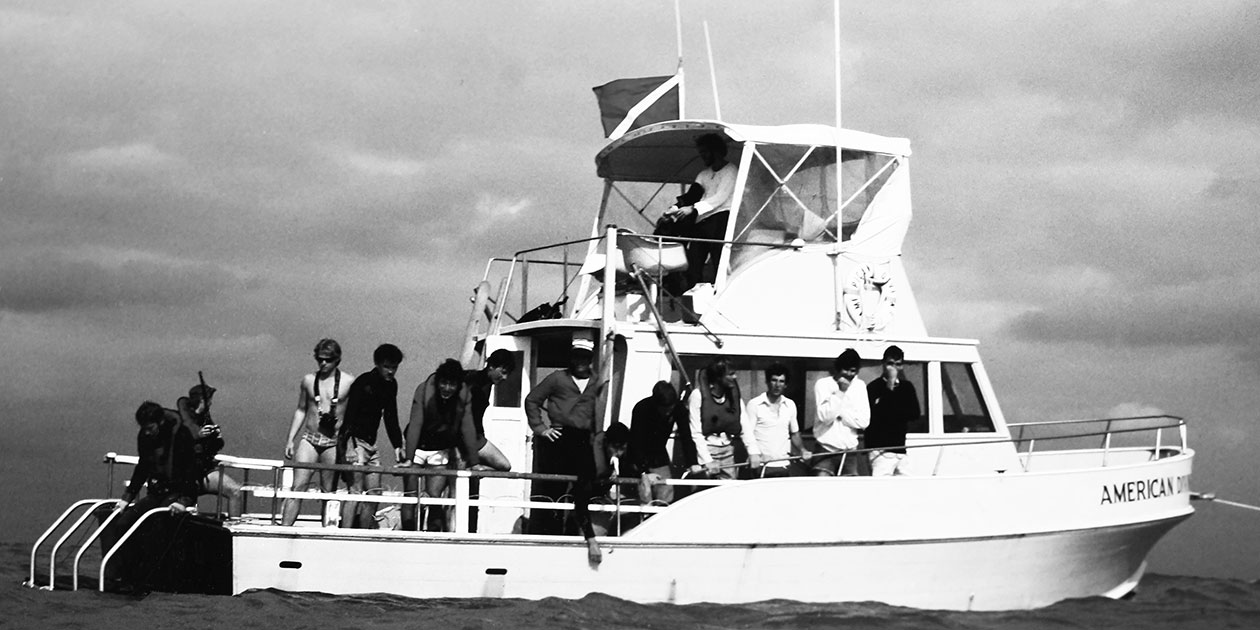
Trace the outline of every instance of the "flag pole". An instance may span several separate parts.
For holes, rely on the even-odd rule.
[[[839,205],[843,202],[842,189],[842,160],[840,140],[842,126],[841,107],[841,69],[840,46],[840,9],[839,0],[833,0],[834,16],[834,30],[835,108],[836,173],[837,215],[837,238],[841,237],[841,220],[840,213],[843,208]]]
[[[703,23],[708,61],[710,72],[711,82],[713,93],[715,113],[716,120],[721,121],[723,120],[721,113],[717,87],[716,70],[714,64],[709,31],[707,19]]]
[[[841,103],[840,20],[840,11],[839,0],[833,0],[834,57],[835,107],[835,129],[834,133],[836,160],[835,190],[836,194],[836,209],[834,213],[836,224],[836,249],[833,258],[835,328],[840,331],[843,327],[843,316],[844,310],[840,258],[839,254],[843,238],[842,188]]]
[[[680,0],[674,0],[675,13],[677,52],[678,57],[677,74],[680,78],[678,87],[679,91],[679,119],[686,119],[685,96],[685,82],[684,80],[682,30],[681,21]]]

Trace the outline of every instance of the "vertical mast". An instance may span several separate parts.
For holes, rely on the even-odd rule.
[[[679,0],[675,0],[676,34],[678,61],[676,74],[679,78],[678,88],[679,92],[679,119],[686,120],[685,93],[685,81],[683,63],[681,16]]]
[[[836,223],[836,236],[837,240],[835,253],[832,257],[833,269],[834,311],[835,330],[842,329],[844,308],[839,254],[843,239],[842,150],[840,139],[842,126],[841,111],[840,18],[839,0],[833,0],[834,57],[835,107],[835,131],[834,131],[836,167],[835,181],[836,203],[834,215]]]
[[[716,70],[714,65],[709,31],[707,19],[703,23],[708,62],[710,71],[712,89],[714,101],[715,115],[716,120],[721,121],[723,120],[721,113],[717,87]]]

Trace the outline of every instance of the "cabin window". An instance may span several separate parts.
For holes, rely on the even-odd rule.
[[[964,363],[941,363],[942,413],[945,433],[994,432],[994,428],[992,419],[981,394],[972,364]]]

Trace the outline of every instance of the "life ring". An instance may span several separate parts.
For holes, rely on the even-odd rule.
[[[849,320],[857,330],[867,332],[883,330],[893,319],[896,302],[896,285],[889,273],[886,265],[877,265],[861,264],[850,273],[843,286],[843,299]]]

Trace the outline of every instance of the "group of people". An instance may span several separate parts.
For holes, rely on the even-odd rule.
[[[175,409],[170,409],[152,401],[142,402],[135,414],[135,419],[140,428],[137,438],[138,462],[122,498],[127,503],[135,518],[152,508],[169,507],[172,513],[181,513],[196,507],[197,497],[214,493],[223,497],[229,516],[239,516],[241,509],[240,485],[218,467],[215,457],[224,445],[222,430],[211,418],[210,409],[215,388],[199,383],[177,400]],[[141,487],[146,487],[145,496],[140,496]]]
[[[642,477],[640,501],[672,502],[673,488],[659,483],[674,471],[666,443],[677,428],[679,436],[687,436],[694,453],[688,472],[719,479],[743,477],[781,477],[796,473],[823,476],[870,474],[877,476],[906,475],[905,446],[908,425],[920,416],[920,402],[914,385],[903,377],[904,352],[896,346],[889,346],[883,354],[881,376],[868,384],[857,377],[862,362],[858,352],[849,348],[834,359],[828,376],[813,383],[817,409],[812,430],[817,446],[814,452],[808,450],[801,436],[797,403],[785,395],[790,372],[784,364],[774,362],[764,372],[766,391],[744,403],[736,376],[724,358],[705,366],[698,386],[683,406],[674,387],[667,381],[657,382],[650,396],[636,403],[631,416],[630,443],[623,468]],[[862,456],[850,453],[862,446],[869,450]]]
[[[382,465],[376,442],[383,423],[398,466],[434,469],[464,468],[506,471],[512,466],[502,452],[485,437],[484,418],[493,386],[503,381],[516,367],[513,355],[504,349],[491,353],[483,369],[466,371],[457,360],[447,359],[415,389],[407,427],[399,429],[396,375],[404,355],[394,344],[381,344],[373,353],[374,368],[355,377],[339,368],[343,352],[337,341],[325,338],[315,345],[314,354],[317,370],[304,376],[299,383],[299,397],[285,444],[285,458],[298,463],[346,464],[373,467]],[[381,482],[379,473],[341,473],[331,470],[319,470],[319,486],[325,492],[333,492],[341,480],[354,493],[380,493]],[[404,476],[404,490],[412,496],[440,497],[446,488],[447,477],[440,474]],[[342,526],[370,527],[373,521],[361,506],[348,501],[342,512]],[[283,505],[282,525],[293,525],[300,511],[300,499],[289,498]],[[447,527],[445,509],[430,509],[424,527],[441,531]],[[294,490],[308,487],[316,469],[296,468],[293,483]],[[406,505],[402,512],[402,527],[415,530],[419,524],[415,505]]]
[[[907,426],[921,414],[914,385],[903,377],[903,351],[892,345],[883,353],[881,377],[868,384],[859,379],[860,355],[849,348],[834,359],[830,374],[814,383],[817,414],[813,424],[816,452],[809,451],[801,437],[797,403],[786,395],[790,370],[776,362],[764,371],[766,391],[744,403],[735,374],[724,358],[707,365],[695,391],[684,401],[670,381],[657,381],[650,395],[634,404],[629,427],[617,421],[604,428],[605,366],[594,367],[594,338],[581,332],[572,339],[567,367],[543,378],[524,399],[525,415],[534,437],[535,473],[574,476],[579,480],[543,478],[533,481],[532,495],[556,501],[569,494],[576,504],[571,522],[559,510],[534,510],[527,532],[545,534],[581,533],[589,542],[593,562],[599,558],[587,502],[610,487],[615,459],[620,475],[639,478],[638,492],[641,503],[668,504],[674,500],[674,487],[666,483],[675,470],[667,442],[676,435],[695,449],[689,472],[721,479],[786,476],[803,468],[816,475],[903,475]],[[399,429],[396,375],[404,355],[394,344],[381,344],[373,353],[374,368],[355,377],[340,369],[341,347],[335,340],[323,339],[313,348],[317,369],[300,380],[298,401],[285,445],[285,458],[298,463],[349,464],[379,468],[378,436],[382,423],[398,466],[442,469],[510,470],[511,464],[501,450],[485,437],[484,418],[493,389],[517,368],[512,352],[500,349],[490,354],[483,368],[468,371],[455,359],[447,359],[416,387],[406,429]],[[223,446],[222,432],[209,415],[214,388],[198,384],[170,410],[148,401],[136,411],[140,460],[123,499],[132,502],[145,482],[149,493],[137,507],[171,506],[173,512],[193,506],[201,494],[222,494],[232,516],[240,514],[240,485],[216,466],[214,457]],[[341,480],[352,493],[380,492],[380,474],[296,468],[293,489],[306,489],[317,472],[320,489],[333,493]],[[404,475],[404,489],[410,495],[439,498],[446,489],[447,477],[441,474]],[[414,505],[403,507],[402,528],[444,530],[447,526],[445,509],[430,509],[423,524]],[[374,519],[356,502],[346,502],[342,526],[371,526]],[[291,498],[284,501],[282,524],[293,525],[300,510],[300,500]],[[852,455],[863,432],[868,451],[864,463]]]

